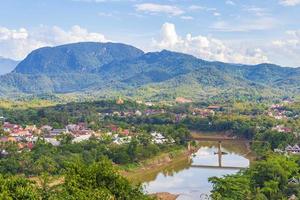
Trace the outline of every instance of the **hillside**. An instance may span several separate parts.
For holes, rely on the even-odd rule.
[[[16,68],[12,73],[0,77],[1,84],[0,89],[0,96],[13,97],[20,94],[62,94],[71,93],[75,95],[92,95],[98,97],[113,97],[121,95],[135,98],[154,99],[172,99],[178,96],[183,96],[195,99],[203,99],[218,96],[225,98],[233,94],[243,97],[269,97],[286,95],[291,96],[299,94],[300,90],[300,68],[286,68],[271,64],[262,64],[253,66],[230,64],[218,62],[210,62],[185,54],[167,51],[145,53],[134,47],[122,44],[110,43],[76,43],[50,48],[44,48],[38,49],[29,54]]]
[[[83,43],[69,44],[56,47],[46,47],[38,49],[29,54],[16,68],[14,71],[15,73],[28,74],[47,74],[68,73],[75,72],[84,73],[89,72],[113,61],[120,61],[126,59],[134,58],[139,56],[143,54],[143,51],[131,46],[122,44],[114,43],[106,43],[87,42]]]
[[[11,59],[0,57],[0,75],[3,75],[9,73],[14,70],[18,63],[19,62]]]

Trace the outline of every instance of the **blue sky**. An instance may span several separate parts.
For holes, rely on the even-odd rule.
[[[0,56],[16,59],[23,59],[30,51],[43,46],[53,46],[68,43],[83,41],[96,41],[103,42],[110,41],[127,43],[138,47],[146,51],[156,51],[167,49],[192,54],[197,57],[209,60],[217,60],[226,62],[254,64],[264,62],[269,62],[287,66],[300,66],[300,0],[158,0],[38,0],[0,0]]]

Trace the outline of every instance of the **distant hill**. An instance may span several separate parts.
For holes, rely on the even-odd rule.
[[[113,61],[120,61],[125,59],[129,59],[133,58],[138,57],[143,54],[143,51],[131,46],[122,44],[114,43],[105,43],[86,42],[82,43],[69,44],[56,47],[46,47],[38,49],[32,52],[21,62],[19,64],[14,71],[15,73],[28,74],[46,74],[69,73],[73,72],[86,73],[98,68]]]
[[[19,62],[11,59],[0,57],[0,75],[6,74],[11,72],[16,67]]]
[[[240,65],[217,62],[211,62],[199,59],[190,55],[170,51],[152,52],[146,53],[134,47],[123,44],[111,43],[89,43],[70,44],[51,48],[44,48],[38,49],[29,54],[16,68],[13,72],[0,77],[0,96],[13,97],[19,94],[58,94],[72,93],[78,95],[92,95],[100,97],[112,97],[120,95],[148,99],[174,99],[178,96],[195,99],[203,99],[218,96],[224,98],[234,94],[243,97],[269,97],[285,95],[290,96],[300,94],[300,68],[286,68],[271,64],[249,65]]]

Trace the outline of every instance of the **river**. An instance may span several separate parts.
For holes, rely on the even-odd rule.
[[[222,152],[226,152],[226,154],[222,156],[220,161],[220,154],[215,154],[218,150],[218,142],[203,142],[199,143],[199,150],[189,158],[183,160],[174,165],[168,167],[157,172],[149,177],[145,177],[144,183],[145,191],[149,193],[167,192],[179,195],[178,200],[184,200],[205,199],[205,196],[209,195],[212,188],[212,184],[208,180],[209,177],[215,176],[220,177],[229,174],[237,173],[240,170],[236,169],[218,168],[219,164],[224,167],[248,167],[250,162],[246,155],[248,151],[246,143],[238,141],[226,141],[222,143]],[[207,166],[214,166],[211,168]]]

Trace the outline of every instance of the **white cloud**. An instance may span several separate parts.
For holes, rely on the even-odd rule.
[[[300,66],[300,62],[299,58],[300,52],[300,30],[295,30],[291,31],[287,31],[286,34],[286,38],[272,41],[271,52],[272,53],[273,53],[275,59],[282,59],[279,61],[284,62],[286,62],[281,64],[283,64],[293,66]]]
[[[298,53],[296,54],[299,54],[300,52],[300,30],[295,30],[291,31],[288,31],[286,32],[288,37],[286,39],[278,40],[274,40],[272,44],[278,47],[283,47],[288,49],[292,51],[296,51],[297,49]]]
[[[182,16],[179,18],[186,20],[192,20],[195,19],[191,16]]]
[[[281,0],[278,2],[282,5],[287,6],[295,6],[300,4],[300,0]]]
[[[187,8],[190,10],[198,10],[209,11],[207,12],[211,11],[215,11],[218,9],[214,8],[208,7],[196,5],[192,5]]]
[[[102,34],[93,32],[89,32],[85,29],[75,24],[70,30],[66,31],[56,26],[51,27],[41,26],[39,28],[30,31],[24,28],[21,28],[17,30],[13,29],[9,29],[4,27],[0,27],[0,56],[16,59],[22,59],[29,53],[33,50],[41,47],[48,46],[52,46],[75,42],[90,41],[102,42],[109,41]]]
[[[254,15],[262,17],[262,16],[266,16],[269,15],[269,11],[267,9],[255,6],[251,5],[253,6],[243,6],[243,10],[248,12]]]
[[[274,28],[277,24],[278,23],[275,19],[268,17],[262,17],[260,18],[248,20],[245,20],[238,22],[237,21],[233,22],[219,21],[214,23],[211,27],[211,28],[217,30],[215,31],[232,32],[240,32],[259,31],[266,30]]]
[[[225,3],[229,5],[233,5],[232,6],[236,5],[235,2],[231,1],[232,0],[227,0]]]
[[[153,42],[154,47],[161,49],[167,49],[180,52],[191,54],[195,56],[203,59],[212,60],[235,63],[255,64],[268,61],[268,58],[264,54],[261,49],[257,48],[251,49],[236,49],[228,46],[222,41],[218,39],[204,36],[201,35],[195,36],[188,34],[184,37],[179,36],[176,32],[175,25],[170,23],[166,23],[162,25],[161,34],[161,38],[159,41],[155,40]]]
[[[136,4],[135,6],[137,11],[140,11],[150,13],[164,13],[170,15],[176,16],[184,14],[184,11],[179,8],[175,6],[169,5],[158,4],[150,3],[145,3],[141,4]]]

